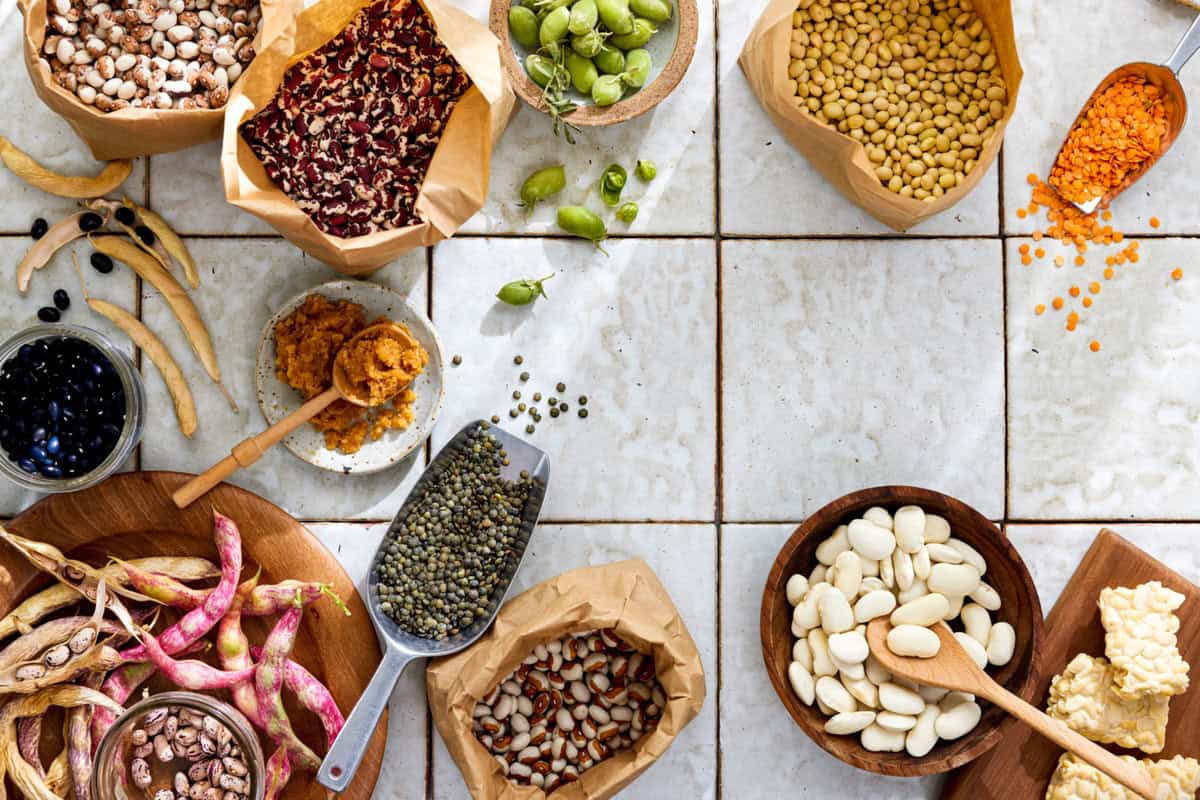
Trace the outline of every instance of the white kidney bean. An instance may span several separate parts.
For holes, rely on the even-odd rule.
[[[948,596],[964,597],[977,589],[980,583],[980,574],[976,568],[969,564],[955,564],[939,563],[932,566],[930,576],[926,582],[931,592],[939,592]]]
[[[1012,659],[1015,647],[1015,631],[1011,624],[1004,622],[998,622],[991,627],[986,651],[988,658],[988,662],[994,666],[1004,666]]]
[[[792,622],[802,628],[809,629],[819,626],[820,622],[818,603],[826,588],[830,585],[822,582],[812,586],[803,601],[793,609]]]
[[[800,604],[803,600],[809,589],[809,585],[806,576],[797,574],[790,577],[787,582],[785,591],[789,604],[794,607]]]
[[[859,557],[861,570],[864,580],[868,578],[878,578],[879,570],[879,566],[878,561],[864,558],[860,555]]]
[[[947,710],[943,710],[935,721],[934,730],[941,739],[954,740],[962,737],[972,730],[978,723],[982,715],[982,711],[979,705],[972,701],[958,703]]]
[[[835,562],[836,575],[832,583],[845,597],[849,601],[853,601],[858,595],[862,579],[861,559],[857,554],[851,551],[840,553]]]
[[[860,596],[864,596],[875,591],[886,591],[886,587],[880,579],[876,576],[864,577],[860,589]],[[878,568],[878,562],[870,562],[875,565],[876,573]]]
[[[840,525],[835,529],[834,534],[817,546],[816,551],[816,557],[820,564],[827,566],[834,564],[838,555],[842,552],[850,549],[848,537],[848,526]]]
[[[925,549],[933,563],[941,563],[960,564],[965,560],[960,552],[946,544],[932,543],[926,545]]]
[[[792,650],[792,660],[801,664],[810,672],[813,670],[813,658],[812,651],[807,639],[801,638],[794,643]]]
[[[955,632],[954,635],[956,639],[962,647],[980,669],[986,668],[988,661],[987,653],[983,645],[968,634],[964,632]]]
[[[927,548],[923,546],[912,558],[913,562],[914,575],[916,579],[923,580],[927,579],[931,569],[931,560]]]
[[[935,728],[937,719],[941,712],[936,705],[928,705],[917,718],[916,726],[906,734],[905,749],[909,755],[919,759],[929,753],[937,743],[938,738]]]
[[[835,678],[827,676],[821,676],[816,683],[816,696],[828,707],[840,713],[849,713],[857,710],[857,703],[840,681]]]
[[[943,619],[948,622],[951,621],[960,615],[965,598],[956,595],[956,596],[949,596],[950,607],[946,615]]]
[[[864,665],[867,678],[872,684],[878,686],[892,679],[891,673],[885,668],[872,656],[869,655]]]
[[[799,699],[806,705],[812,706],[815,696],[815,687],[812,675],[799,662],[793,662],[789,665],[788,672],[789,683]]]
[[[856,733],[864,729],[874,721],[876,716],[875,712],[866,710],[853,712],[836,714],[825,723],[824,730],[828,733],[838,735],[844,735]]]
[[[869,646],[865,637],[856,631],[834,634],[828,637],[828,647],[831,655],[841,662],[849,664],[860,664],[865,661],[869,653]]]
[[[878,686],[866,677],[859,679],[852,679],[842,675],[841,680],[848,692],[863,706],[872,709],[878,709]]]
[[[855,603],[854,610],[855,619],[862,624],[871,620],[891,613],[896,606],[896,598],[891,592],[885,589],[879,589],[865,594]]]
[[[829,654],[826,633],[818,627],[811,630],[807,639],[813,656],[813,675],[818,676],[831,676],[836,674],[836,668],[832,662]]]
[[[860,733],[860,741],[864,749],[873,752],[899,752],[904,749],[905,733],[887,730],[876,724],[871,724]]]
[[[896,539],[890,530],[883,528],[865,519],[856,519],[849,524],[847,534],[850,545],[858,553],[867,559],[882,560],[890,557],[896,546]]]
[[[885,558],[877,562],[879,571],[880,579],[888,589],[895,589],[895,578],[894,567],[890,558]]]
[[[862,516],[862,518],[876,525],[889,531],[893,530],[894,524],[893,517],[886,509],[876,506],[868,509]]]
[[[900,604],[903,604],[927,595],[929,591],[925,580],[917,578],[915,578],[912,585],[905,591],[898,592],[897,597]]]
[[[906,732],[915,727],[917,721],[917,717],[909,715],[898,714],[894,712],[885,710],[877,714],[875,722],[881,727],[893,731]]]
[[[827,567],[823,564],[818,564],[813,570],[808,577],[810,587],[816,584],[826,582],[825,575],[826,577]]]
[[[977,550],[967,543],[959,539],[952,537],[945,543],[959,552],[962,556],[965,562],[976,568],[981,576],[987,573],[987,562]]]
[[[915,578],[915,574],[911,555],[898,548],[893,553],[892,560],[896,586],[901,592],[911,588]]]
[[[890,650],[897,655],[922,658],[931,658],[937,655],[940,648],[940,642],[936,633],[928,628],[907,624],[894,627],[887,633],[887,643]]]
[[[879,686],[879,702],[882,708],[895,713],[913,716],[919,715],[926,705],[924,699],[915,691],[900,684],[894,679]]]
[[[985,582],[981,581],[980,585],[975,592],[970,594],[970,598],[984,608],[990,611],[998,611],[1002,604],[999,594],[992,586]]]
[[[891,613],[890,621],[893,626],[912,625],[927,627],[942,619],[948,610],[950,605],[948,598],[944,595],[939,593],[930,593],[899,606]]]
[[[821,713],[828,717],[834,715],[838,712],[831,708],[826,705],[818,698],[816,701],[816,704]]]
[[[923,537],[925,543],[944,543],[950,538],[951,532],[949,524],[945,519],[938,515],[927,513],[925,519],[925,527]]]
[[[799,639],[807,636],[808,629],[799,626],[793,621],[791,625],[791,632],[793,636]]]
[[[965,632],[982,645],[986,647],[992,623],[988,610],[978,603],[966,603],[960,613]]]
[[[840,676],[854,680],[865,679],[865,669],[862,663],[844,662],[831,653],[830,658]]]
[[[820,599],[819,608],[822,629],[828,634],[840,633],[853,629],[855,622],[853,612],[845,595],[839,591],[834,590],[825,592]]]
[[[918,552],[924,544],[925,516],[924,510],[918,506],[909,505],[902,507],[896,511],[893,520],[893,528],[899,549],[911,555]]]
[[[923,685],[918,687],[918,693],[928,704],[937,703],[949,694],[949,690],[941,687],[925,686]]]

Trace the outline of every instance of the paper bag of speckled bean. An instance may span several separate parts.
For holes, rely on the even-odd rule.
[[[997,123],[995,133],[980,153],[975,167],[956,188],[929,202],[903,197],[882,186],[862,144],[816,119],[797,106],[797,99],[788,84],[791,37],[796,0],[771,0],[745,42],[738,61],[755,95],[779,130],[837,190],[888,227],[902,231],[953,206],[978,184],[1001,148],[1005,128],[1014,113],[1023,73],[1017,53],[1010,0],[974,0],[972,6],[988,30],[1007,86],[1008,102],[1003,119]],[[778,180],[789,180],[783,174]]]
[[[498,41],[487,27],[443,0],[416,0],[429,16],[438,38],[469,77],[470,85],[458,100],[442,133],[414,206],[419,223],[344,239],[322,231],[301,207],[276,186],[238,128],[273,100],[288,69],[338,35],[362,9],[375,4],[372,0],[322,0],[301,13],[265,50],[259,53],[232,93],[225,118],[221,164],[227,200],[262,218],[292,243],[342,273],[361,276],[382,267],[406,251],[448,238],[483,205],[487,194],[492,150],[513,112],[515,99],[501,68]]]
[[[528,657],[536,645],[570,634],[610,627],[634,648],[653,656],[658,679],[669,698],[657,727],[629,747],[583,772],[577,782],[561,785],[552,792],[556,800],[605,800],[627,786],[656,761],[700,710],[705,696],[705,680],[699,652],[678,611],[654,572],[640,559],[572,570],[524,591],[503,606],[490,630],[479,642],[459,654],[431,661],[425,678],[432,717],[474,800],[537,800],[547,795],[537,787],[512,784],[472,731],[474,705]]]
[[[47,34],[47,16],[48,0],[18,0],[18,6],[24,17],[24,61],[36,94],[49,107],[63,118],[88,146],[96,160],[112,160],[175,151],[220,137],[224,108],[192,109],[157,109],[127,108],[105,113],[85,103],[73,92],[63,87],[55,78],[48,63],[41,57]],[[260,0],[261,17],[253,45],[257,49],[262,47],[290,23],[303,6],[302,0]]]

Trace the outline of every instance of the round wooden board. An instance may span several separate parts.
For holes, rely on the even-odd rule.
[[[329,686],[340,708],[347,717],[381,660],[379,647],[368,613],[352,581],[332,554],[298,521],[260,496],[224,483],[187,509],[177,510],[170,495],[193,476],[174,472],[143,472],[118,474],[91,488],[71,494],[52,495],[32,505],[8,525],[18,534],[52,544],[68,554],[94,564],[103,564],[108,555],[127,558],[161,555],[195,555],[218,560],[212,537],[212,509],[216,509],[236,521],[242,535],[246,577],[261,567],[263,584],[290,579],[331,583],[353,613],[347,618],[331,602],[321,601],[306,609],[293,657]],[[7,613],[21,599],[50,582],[11,547],[0,548],[0,612]],[[352,800],[367,800],[372,794],[380,770],[386,739],[386,713],[376,730],[353,785],[340,796]],[[300,737],[320,754],[327,746],[319,721],[288,698],[288,712]],[[327,793],[311,773],[296,773],[282,796],[288,800],[325,800]],[[245,630],[252,644],[261,644],[274,619],[246,619]],[[150,682],[152,692],[168,688],[165,683]],[[269,742],[263,741],[264,752],[273,752]]]

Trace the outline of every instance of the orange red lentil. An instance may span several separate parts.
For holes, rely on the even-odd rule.
[[[1172,271],[1171,276],[1176,281],[1180,280],[1183,276],[1183,271],[1181,268],[1177,268]]]

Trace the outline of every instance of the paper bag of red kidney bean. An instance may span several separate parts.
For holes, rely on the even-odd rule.
[[[302,0],[165,0],[161,3],[147,0],[17,0],[24,17],[24,60],[37,95],[75,130],[99,161],[174,151],[219,137],[227,98],[260,47],[281,31],[302,7]]]
[[[488,28],[459,9],[438,0],[322,0],[297,16],[293,24],[261,51],[231,95],[224,127],[222,167],[227,200],[269,222],[285,237],[316,258],[346,274],[364,274],[380,268],[404,252],[449,237],[484,204],[492,149],[511,115],[515,100],[501,69],[497,40]]]
[[[702,707],[706,684],[698,650],[683,620],[658,578],[642,560],[632,560],[569,571],[531,588],[504,605],[489,632],[467,651],[431,662],[425,675],[432,717],[474,800],[529,800],[551,794],[557,800],[604,800],[626,787],[661,756]]]

